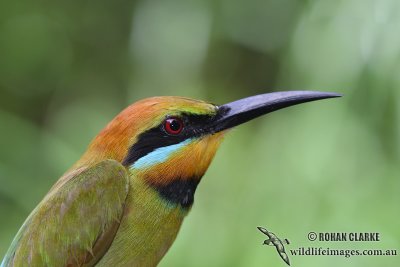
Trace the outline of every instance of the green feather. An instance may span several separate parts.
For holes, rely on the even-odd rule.
[[[123,213],[125,200],[128,192],[129,184],[129,178],[125,168],[119,163],[113,160],[106,160],[84,170],[77,174],[70,177],[61,185],[57,184],[31,214],[20,229],[5,257],[2,266],[65,266],[69,264],[80,266],[92,265],[99,260],[110,245],[116,232],[121,217]]]

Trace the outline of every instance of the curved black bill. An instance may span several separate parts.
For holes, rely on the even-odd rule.
[[[213,132],[217,132],[237,126],[260,116],[283,108],[307,102],[330,98],[340,97],[340,94],[328,92],[306,91],[286,91],[284,92],[277,92],[258,95],[245,98],[220,106],[218,110],[218,115],[213,125]]]

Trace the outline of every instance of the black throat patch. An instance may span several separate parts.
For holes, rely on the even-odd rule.
[[[189,208],[192,206],[194,199],[194,194],[200,179],[196,178],[193,178],[184,180],[179,179],[172,181],[166,185],[159,185],[151,184],[151,187],[155,189],[164,200],[173,204],[182,206],[184,208]]]

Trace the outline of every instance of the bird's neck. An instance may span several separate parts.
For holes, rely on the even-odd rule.
[[[130,180],[130,187],[125,204],[124,214],[118,231],[113,243],[107,253],[100,262],[99,266],[156,266],[172,244],[178,233],[185,216],[188,214],[189,209],[180,206],[167,201],[161,197],[157,190],[150,186],[144,181],[138,177],[131,175]],[[127,250],[130,253],[120,253]]]
[[[155,183],[147,179],[143,173],[139,174],[133,170],[130,170],[131,177],[133,184],[140,184],[141,187],[156,195],[158,200],[158,204],[172,209],[178,208],[182,210],[183,214],[187,215],[186,214],[190,209],[193,204],[194,200],[194,195],[197,187],[200,181],[201,177],[194,177],[182,179],[183,178],[178,178],[171,180],[166,181],[162,183]]]
[[[132,163],[127,167],[132,177],[141,181],[145,184],[158,195],[159,199],[169,206],[173,207],[177,207],[188,210],[192,206],[194,199],[194,195],[199,182],[207,170],[222,140],[223,133],[219,133],[214,136],[207,136],[197,139],[188,139],[181,143],[156,149]]]

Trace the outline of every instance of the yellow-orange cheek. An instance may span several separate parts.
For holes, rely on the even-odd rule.
[[[219,146],[223,140],[224,132],[220,132],[212,135],[208,135],[198,139],[195,139],[171,155],[166,161],[149,167],[144,169],[134,170],[137,175],[143,178],[149,183],[157,185],[165,185],[175,180],[200,179],[204,174],[208,168]]]

